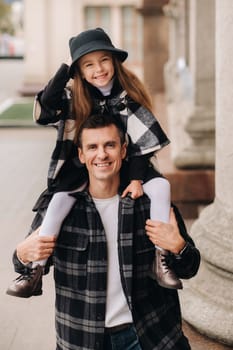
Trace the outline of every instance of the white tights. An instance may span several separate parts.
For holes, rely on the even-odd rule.
[[[149,181],[143,185],[144,192],[145,192],[150,199],[151,201],[150,213],[150,217],[152,220],[156,220],[161,221],[167,223],[169,222],[170,210],[171,203],[170,184],[166,179],[161,177],[157,177]],[[160,246],[154,245],[157,249],[161,250]]]
[[[49,204],[47,211],[39,231],[39,236],[53,236],[57,237],[60,231],[62,223],[70,211],[76,200],[77,199],[68,194],[73,192],[70,191],[68,192],[58,192],[54,194],[52,199]],[[45,266],[47,259],[42,260],[33,262],[32,266],[34,267],[39,264]],[[83,186],[74,191],[80,191],[86,186]]]
[[[161,177],[157,177],[147,182],[143,185],[143,189],[145,193],[150,198],[151,202],[150,216],[152,220],[156,220],[168,223],[169,221],[170,210],[171,202],[170,187],[170,183],[166,179]]]

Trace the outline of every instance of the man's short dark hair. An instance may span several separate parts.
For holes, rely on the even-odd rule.
[[[125,141],[125,134],[123,130],[120,125],[117,122],[111,115],[103,114],[93,114],[88,117],[81,125],[77,136],[77,143],[78,147],[82,148],[82,133],[84,129],[96,129],[106,127],[111,125],[115,125],[118,130],[121,143],[121,145],[123,145]]]

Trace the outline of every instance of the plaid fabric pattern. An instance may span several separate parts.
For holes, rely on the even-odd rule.
[[[102,223],[100,217],[90,196],[85,192],[75,194],[77,198],[75,206],[64,222],[54,254],[54,271],[56,291],[56,314],[57,350],[91,350],[103,349],[103,342],[106,299],[107,263],[107,245]],[[119,209],[118,246],[122,286],[130,309],[132,313],[142,349],[167,350],[178,350],[191,349],[181,329],[181,315],[177,291],[161,288],[149,275],[150,268],[154,257],[154,247],[147,237],[144,228],[146,218],[149,217],[149,210],[150,204],[148,198],[145,196],[135,201],[128,197],[120,200]],[[190,247],[188,255],[185,260],[187,264],[186,275],[190,277],[196,273],[199,265],[199,254],[184,230],[182,233],[186,239],[190,240]],[[175,267],[177,273],[179,276],[179,264],[185,264],[178,260]],[[192,260],[192,267],[187,262],[188,260]]]
[[[77,199],[76,203],[64,222],[57,243],[53,258],[56,295],[56,316],[57,350],[103,350],[104,322],[106,295],[107,265],[107,247],[102,222],[93,202],[87,192],[80,192],[75,195]],[[142,349],[147,350],[189,350],[190,346],[181,329],[181,313],[177,291],[160,287],[155,280],[150,277],[151,264],[154,258],[154,247],[147,237],[144,230],[145,220],[149,217],[150,201],[145,195],[135,201],[128,197],[120,200],[118,216],[119,220],[118,231],[118,248],[122,285],[134,322]],[[188,245],[181,259],[177,259],[171,254],[169,263],[179,278],[191,278],[197,273],[200,262],[200,255],[186,229],[179,211],[174,207],[175,213],[181,233]],[[31,227],[30,233],[40,225],[51,196],[46,190],[41,196],[35,207],[37,211]],[[15,271],[19,273],[25,273],[25,268],[14,253],[13,260]],[[46,267],[46,273],[48,270],[50,260]]]
[[[36,95],[34,103],[33,116],[34,120],[39,124],[44,125],[50,125],[56,128],[57,132],[57,137],[55,147],[52,153],[48,173],[48,187],[51,191],[52,189],[57,186],[56,180],[59,173],[65,162],[70,162],[81,168],[84,167],[78,162],[77,152],[77,148],[73,142],[74,136],[75,121],[73,118],[71,111],[71,93],[69,89],[65,88],[63,92],[62,99],[69,101],[66,105],[66,109],[57,111],[50,109],[46,106],[42,105],[40,102],[41,95],[43,91]]]
[[[121,91],[115,97],[107,98],[93,98],[93,113],[103,113],[108,112],[115,117],[116,121],[120,124],[127,134],[129,142],[128,145],[128,158],[136,156],[142,156],[148,154],[152,154],[165,146],[170,142],[153,114],[138,104],[131,100],[125,91]],[[63,94],[63,100],[67,100],[66,106],[66,110],[55,111],[41,105],[40,98],[42,92],[36,96],[34,106],[34,120],[41,125],[50,124],[57,128],[57,141],[51,159],[48,174],[48,186],[51,190],[56,184],[56,180],[59,173],[64,164],[67,160],[80,168],[84,167],[78,162],[76,147],[73,142],[74,134],[74,121],[71,110],[71,93],[69,89],[65,88]]]
[[[121,91],[117,96],[107,99],[94,99],[94,110],[102,113],[107,112],[111,113],[122,126],[129,138],[128,155],[130,157],[143,155],[155,152],[169,144],[169,140],[160,125],[155,116],[145,108],[132,100],[128,95],[126,91]]]

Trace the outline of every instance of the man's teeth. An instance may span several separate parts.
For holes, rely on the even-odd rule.
[[[107,163],[96,164],[97,167],[103,167],[108,166],[111,164],[109,162]]]

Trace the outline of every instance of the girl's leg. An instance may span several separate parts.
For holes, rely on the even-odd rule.
[[[167,223],[169,222],[170,209],[171,205],[170,186],[170,183],[165,178],[161,177],[157,177],[147,182],[143,185],[143,189],[144,191],[150,199],[151,200],[151,204],[150,215],[152,220],[156,220],[161,221]]]
[[[72,192],[59,192],[53,195],[53,197],[50,202],[45,216],[40,229],[39,236],[58,236],[62,223],[65,218],[68,214],[74,204],[76,199],[68,194]],[[29,272],[21,275],[9,286],[6,293],[13,296],[20,297],[29,297],[33,295],[42,295],[42,283],[43,267],[46,263],[47,259],[38,261],[32,263],[32,267]],[[73,192],[81,191],[85,188],[86,184],[84,184]]]
[[[171,205],[170,186],[169,182],[165,179],[161,177],[157,177],[149,181],[143,185],[144,192],[147,194],[151,201],[151,207],[150,211],[151,219],[161,221],[167,223],[169,222],[170,209]],[[182,289],[182,284],[181,282],[170,268],[167,266],[165,257],[170,253],[164,249],[160,247],[156,246],[156,261],[153,267],[153,271],[155,275],[157,282],[162,286],[166,288],[177,289]]]
[[[76,199],[68,194],[71,192],[58,192],[53,195],[53,196],[50,202],[46,213],[41,226],[40,229],[39,236],[53,236],[57,237],[59,233],[62,223],[68,214],[76,200]]]
[[[57,237],[59,233],[62,223],[68,214],[76,200],[76,199],[68,194],[71,192],[56,192],[53,196],[50,202],[39,232],[39,236],[53,236]],[[33,262],[33,268],[38,264],[44,266],[48,260],[46,259],[42,260]]]

